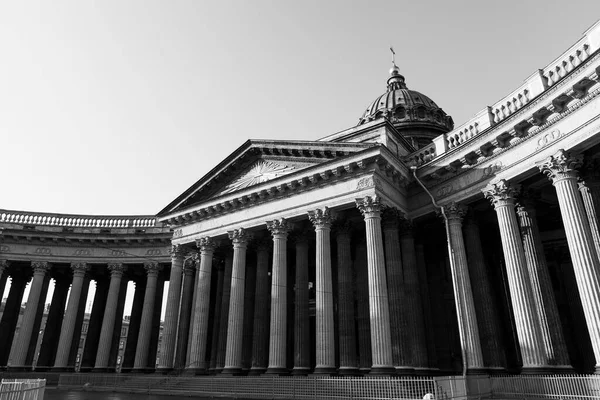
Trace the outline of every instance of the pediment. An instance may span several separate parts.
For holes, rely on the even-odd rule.
[[[245,191],[254,186],[258,186],[262,184],[322,163],[360,151],[373,146],[373,144],[345,143],[316,142],[306,141],[267,141],[249,140],[160,212],[159,216],[190,208],[196,205],[222,197],[227,197],[237,192]]]

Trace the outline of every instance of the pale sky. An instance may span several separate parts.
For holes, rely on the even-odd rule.
[[[390,44],[396,49],[398,64],[408,86],[429,96],[459,123],[511,92],[538,68],[542,68],[574,43],[600,16],[600,1],[368,1],[167,1],[138,0],[8,1],[0,2],[0,130],[3,170],[0,208],[35,211],[100,214],[155,214],[248,139],[315,139],[354,126],[369,103],[384,92],[390,64]]]

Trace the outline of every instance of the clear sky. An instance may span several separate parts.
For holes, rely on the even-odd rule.
[[[537,69],[543,67],[574,43],[600,16],[600,1],[364,1],[251,1],[56,0],[39,2],[6,1],[0,2],[0,138],[3,170],[0,208],[35,211],[100,214],[155,214],[247,139],[316,139],[355,125],[368,104],[384,91],[390,63],[389,45],[395,46],[399,65],[409,87],[429,96],[459,123],[512,91]]]

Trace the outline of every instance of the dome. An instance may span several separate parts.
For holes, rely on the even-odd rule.
[[[382,118],[386,118],[417,148],[427,145],[435,137],[442,133],[448,132],[453,129],[453,121],[431,98],[417,91],[408,89],[403,76],[399,72],[398,67],[394,65],[390,71],[387,92],[378,97],[369,105],[359,121],[358,125]]]

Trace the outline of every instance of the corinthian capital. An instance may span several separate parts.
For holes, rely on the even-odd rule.
[[[34,272],[34,274],[38,274],[45,275],[47,271],[49,271],[51,267],[49,263],[45,261],[31,261],[31,266]]]
[[[127,267],[121,263],[109,263],[108,265],[108,269],[111,273],[111,277],[114,276],[122,276],[127,269]]]
[[[185,255],[186,251],[184,247],[183,246],[178,244],[179,245],[172,245],[170,250],[171,258],[174,259],[182,259]]]
[[[214,251],[218,245],[217,241],[210,237],[202,237],[196,240],[196,245],[201,252],[204,253],[214,252]]]
[[[382,217],[382,225],[384,230],[397,230],[400,224],[400,219],[403,218],[403,214],[398,209],[389,207],[383,210]]]
[[[538,164],[540,171],[548,176],[549,179],[554,183],[563,179],[572,179],[576,178],[578,174],[577,169],[583,165],[583,155],[572,155],[562,149],[542,162]]]
[[[71,268],[73,272],[73,276],[75,277],[79,276],[80,277],[85,277],[86,273],[90,270],[90,266],[87,263],[83,262],[72,262],[71,264]]]
[[[8,268],[10,264],[8,260],[0,260],[0,278],[4,270]]]
[[[375,216],[373,215],[378,214],[383,210],[384,206],[380,201],[379,196],[366,196],[363,198],[355,200],[357,207],[363,216],[366,217]]]
[[[144,265],[144,269],[146,270],[148,277],[153,276],[158,276],[159,272],[164,268],[157,262],[145,262]]]
[[[447,219],[450,221],[462,221],[468,211],[467,207],[462,205],[455,202],[451,202],[443,206],[443,209]]]
[[[317,209],[313,211],[309,211],[308,214],[309,219],[315,228],[330,228],[332,224],[335,219],[333,214],[327,206],[322,209]]]
[[[284,217],[278,220],[268,221],[266,223],[268,229],[274,237],[276,236],[282,236],[282,235],[287,237],[288,234],[291,229],[291,223],[290,225]]]
[[[520,185],[511,185],[507,180],[502,179],[496,182],[488,184],[482,191],[485,197],[489,199],[491,203],[495,208],[497,207],[509,205],[514,203],[517,196],[520,190]]]
[[[189,258],[188,258],[184,261],[183,270],[184,275],[190,276],[193,275],[197,267],[199,258],[197,252],[193,252]]]
[[[245,228],[240,228],[235,230],[229,231],[227,232],[229,237],[232,241],[234,245],[247,245],[247,243],[251,240],[252,236],[252,234],[244,229]]]

